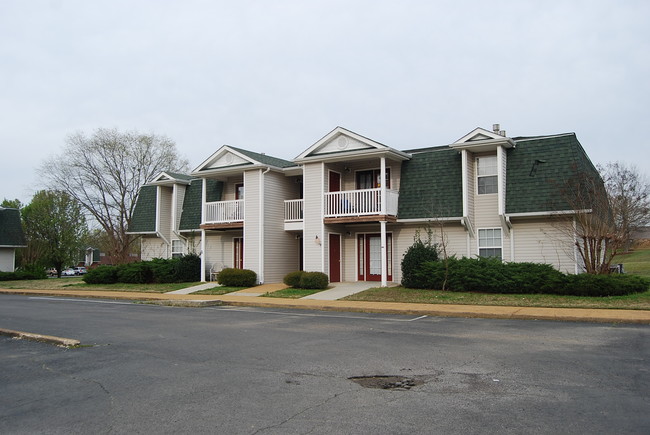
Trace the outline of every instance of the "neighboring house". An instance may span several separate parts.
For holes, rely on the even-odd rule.
[[[559,194],[560,187],[580,171],[598,174],[573,133],[548,136],[508,138],[496,125],[492,132],[479,127],[448,146],[400,151],[340,127],[336,128],[291,161],[224,145],[188,175],[164,172],[141,188],[129,232],[141,235],[142,259],[166,258],[194,252],[201,256],[205,281],[225,267],[254,269],[260,282],[280,282],[285,274],[294,270],[323,271],[332,282],[364,280],[386,283],[401,280],[400,261],[417,234],[430,227],[437,243],[444,240],[449,256],[495,256],[507,261],[544,262],[566,272],[579,272],[581,267],[574,248],[572,211]]]
[[[15,248],[26,247],[26,241],[21,223],[20,214],[19,209],[0,207],[0,272],[13,272],[15,269]]]
[[[83,266],[89,269],[96,267],[100,265],[112,265],[116,264],[113,257],[102,252],[97,248],[88,247],[83,251],[81,252],[80,259],[77,266]],[[140,261],[140,256],[137,254],[129,254],[128,261],[126,262],[133,262]]]

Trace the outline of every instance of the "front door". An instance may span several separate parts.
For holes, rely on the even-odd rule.
[[[329,234],[329,278],[330,282],[340,282],[341,278],[341,245],[341,236],[338,234]]]
[[[233,240],[233,267],[237,269],[244,269],[243,262],[243,238],[239,237],[235,237]]]
[[[381,281],[381,234],[362,234],[358,236],[358,279],[361,281]],[[387,247],[386,251],[387,259],[387,280],[392,282],[392,235],[387,233],[386,238]]]

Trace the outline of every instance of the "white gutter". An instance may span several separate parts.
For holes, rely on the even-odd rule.
[[[584,209],[580,210],[570,210],[554,211],[534,212],[512,213],[506,215],[508,218],[513,217],[537,217],[559,215],[571,215],[581,213],[591,213],[593,209]]]

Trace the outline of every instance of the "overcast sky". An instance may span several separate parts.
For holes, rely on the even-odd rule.
[[[650,2],[645,1],[377,1],[136,1],[78,1],[0,0],[0,198],[17,198],[29,203],[34,192],[43,186],[36,170],[49,155],[61,153],[67,136],[79,130],[89,134],[101,127],[154,133],[171,137],[193,168],[225,143],[291,160],[338,125],[395,148],[404,149],[450,144],[476,127],[490,128],[496,122],[512,137],[575,132],[594,164],[617,160],[635,164],[644,174],[650,174],[648,122],[650,117]]]

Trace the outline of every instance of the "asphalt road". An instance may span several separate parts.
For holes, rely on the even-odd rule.
[[[209,433],[242,434],[554,433],[649,433],[650,423],[650,326],[444,318],[223,307],[205,308],[177,308],[120,302],[1,295],[0,300],[0,327],[77,339],[88,347],[65,349],[46,344],[0,337],[0,433]],[[419,384],[411,388],[366,388],[349,377],[398,375]]]

